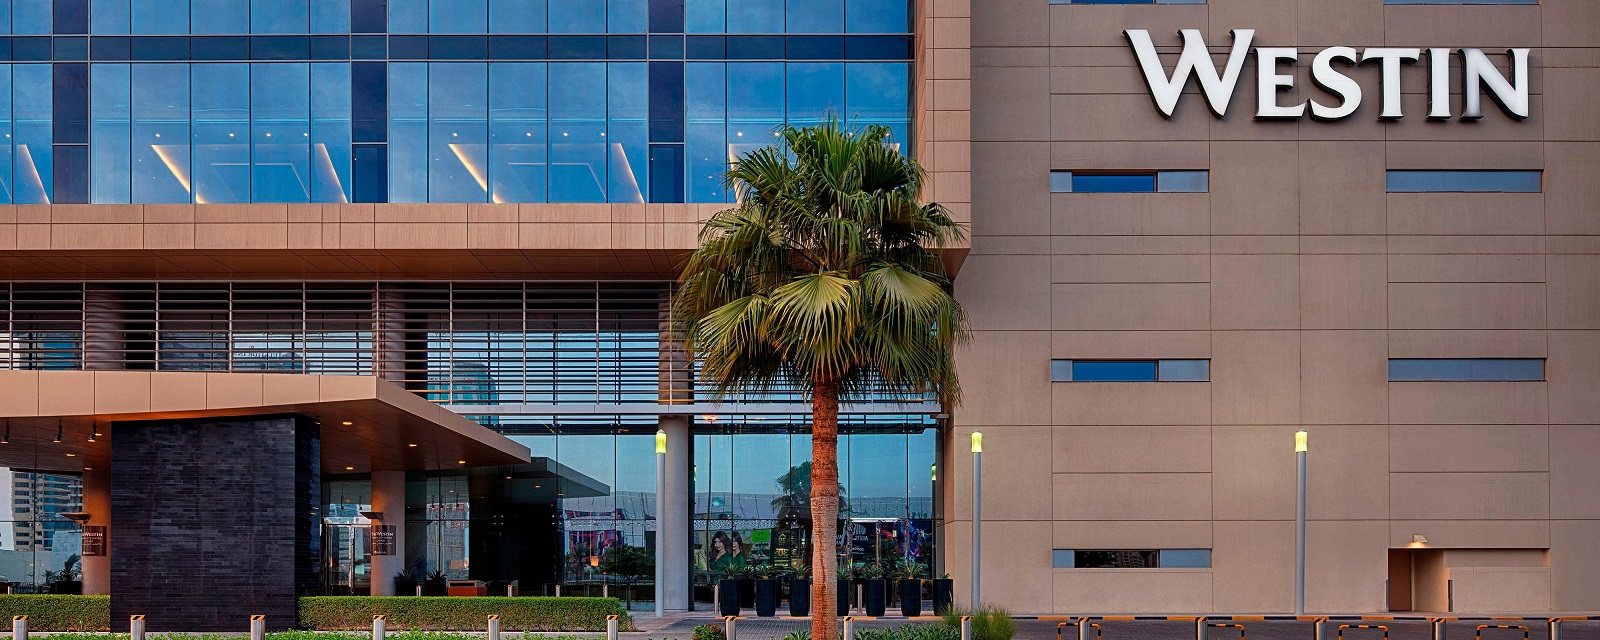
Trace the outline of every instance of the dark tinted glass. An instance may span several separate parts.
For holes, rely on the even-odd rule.
[[[309,58],[309,38],[301,36],[256,36],[251,38],[251,58],[255,60],[305,60]]]
[[[649,56],[653,59],[683,59],[685,50],[683,36],[650,36],[649,41]]]
[[[677,62],[652,62],[649,66],[649,107],[650,119],[649,138],[651,142],[683,142],[685,130],[684,109],[684,64]]]
[[[684,0],[649,0],[649,30],[653,33],[683,33],[685,24],[685,5]]]
[[[853,60],[905,60],[913,57],[911,36],[847,36],[845,46],[845,58]]]
[[[679,145],[660,145],[652,144],[649,153],[649,176],[650,186],[649,201],[659,203],[684,203],[684,176],[683,147]]]
[[[394,35],[389,37],[389,58],[400,60],[419,60],[426,59],[428,55],[428,38],[424,36],[406,36]]]
[[[786,57],[795,60],[836,60],[844,57],[845,39],[841,36],[788,36],[786,40]]]
[[[55,143],[87,144],[89,136],[88,108],[88,65],[81,63],[52,65],[52,105],[53,135]]]
[[[350,59],[350,44],[351,38],[347,36],[311,36],[310,41],[310,59],[315,60],[335,60]]]
[[[693,60],[717,60],[726,58],[727,48],[727,38],[722,36],[687,36],[685,42],[685,58]]]
[[[1153,568],[1158,567],[1158,552],[1153,550],[1080,550],[1075,552],[1074,559],[1074,568]]]
[[[175,61],[184,60],[189,57],[189,39],[182,37],[144,37],[132,39],[132,59],[142,61]]]
[[[203,37],[194,38],[190,41],[191,57],[197,60],[244,60],[249,59],[251,42],[247,37],[227,36]]]
[[[57,35],[74,34],[86,34],[88,30],[88,0],[54,0],[53,15],[53,33]]]
[[[643,59],[648,57],[648,41],[646,36],[612,36],[607,39],[607,56],[612,59]]]
[[[58,37],[53,39],[54,43],[54,59],[58,61],[83,61],[88,59],[88,37]]]
[[[785,50],[785,38],[781,36],[729,36],[727,46],[727,58],[733,60],[780,60],[784,58]]]
[[[602,36],[549,36],[548,41],[548,58],[559,60],[600,60],[606,58],[606,38]]]
[[[84,145],[57,145],[54,150],[54,204],[87,204],[89,200],[89,162],[88,147]]]
[[[1072,177],[1072,191],[1082,193],[1114,193],[1155,192],[1155,174],[1141,175],[1108,175],[1080,174],[1074,173]]]
[[[1100,381],[1121,382],[1157,381],[1157,363],[1153,361],[1073,361],[1072,377],[1075,382],[1096,382]]]
[[[351,84],[352,134],[354,142],[385,142],[387,129],[387,64],[380,62],[357,62],[351,64]]]
[[[50,37],[20,37],[12,39],[12,59],[18,61],[48,61],[52,59],[53,49]]]
[[[125,37],[92,37],[91,42],[91,54],[93,60],[130,60],[132,49],[131,38]]]
[[[353,33],[384,33],[387,29],[387,0],[351,0],[351,28]]]
[[[436,60],[482,60],[487,58],[488,44],[486,36],[432,36],[429,40],[429,50],[430,58]]]
[[[357,144],[353,146],[352,161],[353,184],[352,197],[354,202],[370,202],[379,203],[387,201],[387,150],[385,145],[377,144]]]

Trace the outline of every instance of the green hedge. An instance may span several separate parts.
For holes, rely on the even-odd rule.
[[[299,623],[301,628],[316,630],[349,630],[370,629],[373,615],[386,615],[388,629],[481,631],[486,628],[487,616],[498,613],[504,631],[605,631],[607,615],[619,615],[621,630],[633,630],[632,621],[618,599],[579,597],[489,597],[325,596],[301,598],[299,602]]]
[[[99,595],[26,595],[20,594],[6,595],[0,594],[0,620],[8,621],[17,615],[27,615],[29,631],[109,631],[109,596]]]

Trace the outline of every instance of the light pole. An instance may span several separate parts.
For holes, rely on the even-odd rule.
[[[1306,556],[1306,514],[1307,492],[1307,431],[1300,430],[1295,433],[1295,449],[1297,460],[1297,495],[1295,612],[1296,616],[1305,614]]]
[[[664,529],[661,525],[669,519],[663,518],[665,505],[667,433],[663,429],[658,429],[655,438],[656,464],[656,520],[657,526],[655,562],[655,617],[662,617],[664,613],[664,596],[665,592],[664,575],[664,560],[666,555],[662,546]]]
[[[981,605],[981,573],[982,495],[981,467],[982,451],[982,431],[974,431],[971,435],[971,448],[973,467],[973,525],[971,550],[972,578],[972,608],[975,612]]]

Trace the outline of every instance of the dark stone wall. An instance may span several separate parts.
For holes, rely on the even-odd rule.
[[[269,629],[291,628],[296,622],[296,596],[314,594],[319,587],[320,491],[318,426],[307,417],[278,415],[200,421],[115,423],[112,428],[111,613],[113,628],[125,632],[129,615],[146,614],[149,631],[247,631],[249,615],[266,614]]]

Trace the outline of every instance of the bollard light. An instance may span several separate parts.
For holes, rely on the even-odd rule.
[[[981,431],[974,431],[971,435],[971,453],[982,453],[982,438],[983,436]]]
[[[658,454],[665,454],[667,451],[667,433],[663,430],[658,430],[655,435],[656,450],[654,451]]]
[[[1306,565],[1306,514],[1307,492],[1307,432],[1302,429],[1295,433],[1295,448],[1297,463],[1297,499],[1295,615],[1302,617],[1305,613]]]
[[[660,552],[660,544],[662,513],[666,503],[666,468],[667,434],[664,429],[658,429],[655,436],[656,450],[656,498],[658,551],[654,556],[655,616],[659,618],[664,616],[665,570],[666,554]]]

